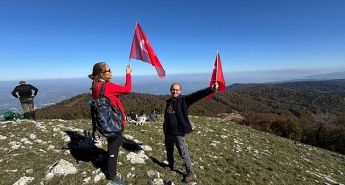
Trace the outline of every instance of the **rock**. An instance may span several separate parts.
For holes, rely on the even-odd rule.
[[[86,177],[88,178],[83,179],[83,184],[89,184],[89,183],[91,179],[91,177]]]
[[[141,145],[143,146],[140,146],[142,150],[146,151],[144,152],[148,151],[152,151],[152,148],[150,146],[146,145]]]
[[[156,174],[154,170],[150,170],[145,173],[149,176],[147,177],[154,177]]]
[[[127,179],[135,177],[135,176],[134,172],[133,174],[130,172],[126,175]]]
[[[34,178],[33,177],[29,177],[23,176],[25,177],[21,177],[18,181],[13,184],[14,185],[26,185],[30,183],[30,182],[34,180]]]
[[[50,167],[47,174],[45,178],[45,180],[48,180],[52,178],[56,175],[65,175],[63,176],[70,174],[75,174],[77,171],[73,164],[63,159],[62,159],[58,162],[57,162]]]
[[[134,164],[137,163],[141,163],[141,164],[145,163],[145,159],[146,160],[149,158],[145,155],[144,151],[140,150],[142,151],[140,151],[137,153],[131,152],[126,156],[127,160],[128,160],[132,163]]]
[[[54,149],[56,147],[53,145],[49,145],[47,149],[48,150]]]
[[[24,172],[27,174],[32,174],[33,173],[33,169],[29,169]]]
[[[153,179],[150,184],[153,185],[164,185],[164,183],[163,179],[159,178],[155,179]]]
[[[11,145],[11,147],[9,147],[13,150],[15,150],[21,147],[20,143],[15,141],[12,141],[7,144]]]
[[[101,172],[97,174],[94,178],[94,182],[96,183],[101,180],[106,178],[104,174],[104,173]]]
[[[3,140],[8,138],[5,136],[0,135],[0,140]]]
[[[35,134],[31,134],[30,133],[29,138],[33,140],[37,139],[37,136]]]

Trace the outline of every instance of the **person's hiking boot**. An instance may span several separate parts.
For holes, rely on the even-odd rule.
[[[174,171],[174,166],[172,165],[166,165],[164,168],[169,171]]]
[[[124,185],[125,183],[126,182],[122,179],[118,177],[113,177],[115,178],[112,178],[109,182],[110,185]]]
[[[184,179],[183,178],[183,182],[188,183],[193,182],[191,181],[195,181],[195,176],[193,172],[191,171],[187,172],[187,173]]]

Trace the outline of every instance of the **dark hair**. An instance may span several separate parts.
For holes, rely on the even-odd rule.
[[[172,89],[174,85],[178,85],[180,88],[181,91],[182,89],[182,88],[180,84],[176,82],[175,82],[171,84],[170,91]]]
[[[93,80],[92,85],[92,89],[96,87],[97,82],[99,82],[102,78],[101,74],[105,72],[106,68],[106,65],[108,65],[104,62],[99,62],[95,64],[94,64],[92,72],[93,73],[87,76],[92,80]]]

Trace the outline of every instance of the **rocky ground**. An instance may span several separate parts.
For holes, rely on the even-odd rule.
[[[197,179],[190,184],[345,184],[345,156],[254,130],[248,127],[236,124],[225,119],[191,116],[194,127],[194,132],[186,137],[192,157],[192,163]],[[1,184],[107,184],[104,174],[104,163],[106,147],[106,140],[102,137],[95,143],[90,136],[91,124],[90,120],[16,120],[18,121],[0,121],[0,174]],[[127,184],[151,184],[155,185],[174,184],[180,184],[184,174],[183,163],[175,150],[176,170],[172,172],[164,169],[165,159],[165,152],[163,143],[162,120],[155,122],[149,122],[141,126],[127,124],[124,135],[124,144],[120,151],[119,162],[119,174],[126,180]]]

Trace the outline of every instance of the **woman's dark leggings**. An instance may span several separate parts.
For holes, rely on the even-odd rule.
[[[113,139],[108,139],[107,160],[107,167],[108,179],[112,179],[116,176],[117,164],[118,155],[120,146],[121,146],[123,141],[122,132],[117,138]]]

